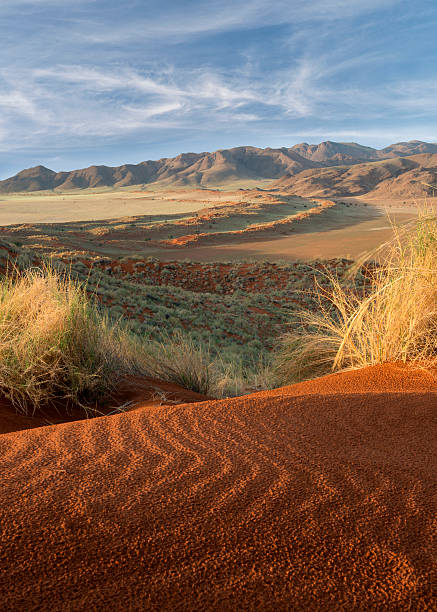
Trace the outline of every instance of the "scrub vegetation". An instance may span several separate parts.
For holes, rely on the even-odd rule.
[[[342,259],[304,263],[227,263],[163,262],[153,258],[123,257],[118,259],[75,257],[44,262],[38,254],[3,241],[0,245],[0,268],[4,269],[0,289],[0,389],[21,411],[28,412],[48,403],[61,401],[87,407],[110,396],[120,377],[134,373],[152,376],[210,396],[225,397],[291,383],[331,372],[396,361],[437,365],[437,221],[430,210],[408,227],[395,230],[395,238],[372,255],[371,260],[354,262]]]
[[[414,363],[434,368],[437,364],[437,224],[435,213],[431,210],[421,212],[418,220],[404,228],[395,228],[393,240],[381,246],[372,256],[379,264],[367,265],[367,282],[365,291],[348,288],[335,277],[331,277],[329,287],[318,287],[319,309],[307,310],[299,312],[300,325],[284,336],[275,360],[275,369],[281,381],[289,383],[335,371],[354,369],[389,362]],[[358,263],[354,269],[363,269]]]

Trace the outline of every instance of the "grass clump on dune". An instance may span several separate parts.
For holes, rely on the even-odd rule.
[[[244,382],[231,363],[223,362],[214,355],[208,345],[179,330],[165,336],[160,340],[152,340],[147,336],[137,335],[119,322],[114,322],[89,295],[89,287],[50,267],[18,271],[0,280],[0,394],[10,399],[20,414],[31,414],[48,406],[56,406],[60,411],[79,406],[92,414],[93,410],[110,399],[121,378],[129,374],[144,375],[171,382],[205,395],[220,397],[237,394],[244,386]]]
[[[433,211],[421,212],[414,225],[401,229],[396,227],[394,240],[384,245],[373,255],[378,257],[380,264],[371,268],[367,287],[364,292],[347,289],[332,275],[329,289],[319,288],[319,313],[309,311],[300,313],[303,332],[285,334],[276,356],[276,371],[284,383],[291,383],[335,371],[354,369],[386,362],[414,362],[433,367],[437,366],[437,220]]]
[[[43,270],[34,269],[0,280],[0,389],[2,394],[11,400],[18,411],[24,414],[32,413],[39,408],[61,401],[63,406],[74,405],[89,406],[94,402],[107,399],[121,375],[142,370],[141,356],[135,341],[123,328],[110,322],[89,299],[84,286],[74,281],[67,275],[60,275],[49,267]]]
[[[154,376],[161,380],[177,384],[184,388],[206,395],[211,393],[217,375],[215,363],[207,345],[196,342],[192,337],[178,330],[171,335],[167,334],[162,340],[150,341],[147,346],[149,368]]]
[[[149,341],[144,346],[147,353],[147,364],[152,375],[161,380],[177,384],[184,388],[192,390],[201,394],[217,398],[233,397],[246,394],[261,388],[272,388],[272,384],[275,380],[274,375],[270,369],[270,365],[262,353],[253,363],[247,364],[236,354],[224,354],[220,356],[214,353],[208,343],[197,340],[185,332],[177,330],[172,334],[166,334],[161,340]]]

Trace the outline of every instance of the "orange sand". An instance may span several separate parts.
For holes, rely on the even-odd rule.
[[[437,387],[428,375],[386,365],[237,399],[168,406],[142,407],[127,413],[0,435],[1,470],[0,507],[1,551],[0,610],[325,610],[435,610],[436,507],[437,439]]]

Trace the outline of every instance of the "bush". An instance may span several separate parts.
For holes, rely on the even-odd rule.
[[[167,335],[159,341],[150,341],[145,344],[147,355],[147,363],[153,376],[162,380],[175,383],[187,389],[215,398],[234,397],[265,388],[274,388],[276,381],[268,357],[262,353],[254,357],[249,363],[245,363],[241,351],[235,352],[223,352],[220,356],[212,351],[208,343],[181,330],[177,330],[171,335]]]
[[[437,221],[433,211],[422,212],[415,224],[402,228],[395,228],[394,240],[379,249],[373,256],[380,258],[380,264],[370,268],[367,288],[354,291],[346,289],[335,277],[331,276],[329,289],[319,287],[319,312],[315,314],[308,311],[299,314],[305,333],[289,333],[284,336],[275,360],[275,368],[283,383],[290,383],[334,371],[353,369],[386,362],[417,362],[434,368],[437,364]]]
[[[144,365],[141,361],[141,352],[135,340],[121,326],[112,323],[90,302],[84,287],[66,275],[60,275],[50,268],[42,270],[32,269],[14,277],[8,277],[0,281],[0,389],[3,395],[9,398],[20,413],[28,414],[44,406],[62,401],[64,406],[75,405],[86,407],[96,400],[103,401],[108,398],[120,376],[124,374],[144,371]]]

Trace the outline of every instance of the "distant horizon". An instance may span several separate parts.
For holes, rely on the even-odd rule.
[[[196,151],[192,150],[188,150],[180,151],[174,155],[165,155],[157,157],[145,157],[137,161],[122,161],[119,163],[99,163],[93,162],[86,165],[67,168],[53,166],[49,166],[43,163],[38,163],[20,168],[11,174],[5,175],[0,174],[0,181],[10,178],[22,171],[41,166],[58,173],[61,172],[69,172],[88,168],[94,166],[105,166],[111,168],[118,167],[124,165],[137,165],[143,162],[150,161],[156,161],[160,159],[171,159],[184,154],[191,154],[214,153],[220,151],[243,147],[250,147],[262,149],[279,149],[283,148],[288,149],[300,144],[317,145],[328,142],[339,144],[355,144],[377,150],[382,150],[390,146],[397,144],[413,142],[423,142],[429,144],[437,144],[437,142],[429,140],[422,140],[415,138],[407,140],[401,140],[390,142],[382,146],[377,147],[357,141],[343,141],[327,139],[319,141],[303,140],[290,145],[274,146],[267,145],[265,146],[260,146],[244,144],[230,147],[222,147],[215,149],[205,149]]]

